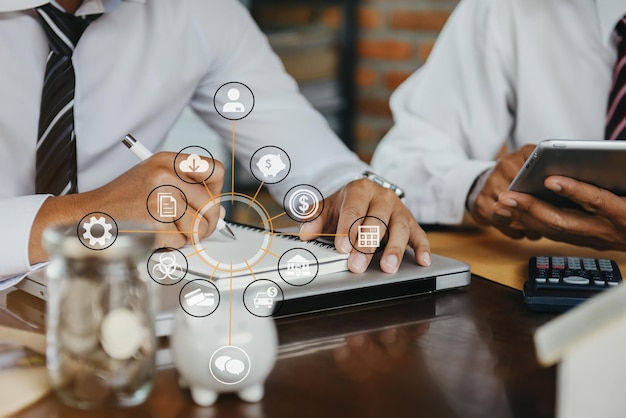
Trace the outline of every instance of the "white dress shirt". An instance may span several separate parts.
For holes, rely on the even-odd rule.
[[[420,223],[460,223],[463,217],[465,200],[470,187],[480,173],[495,165],[494,158],[505,143],[510,152],[530,143],[534,144],[545,139],[603,139],[605,114],[616,52],[613,28],[626,11],[626,3],[616,0],[462,0],[443,29],[426,64],[395,91],[390,102],[396,124],[381,142],[372,160],[375,171],[406,190],[406,204]]]
[[[188,103],[230,145],[232,123],[218,115],[213,104],[213,95],[222,84],[232,81],[244,83],[253,91],[256,100],[253,113],[236,123],[235,155],[246,167],[255,150],[267,145],[277,146],[285,150],[291,159],[291,171],[285,180],[268,188],[279,200],[291,186],[302,183],[315,185],[325,197],[362,173],[367,167],[337,139],[325,121],[298,92],[297,85],[285,72],[281,63],[243,6],[234,0],[86,0],[76,14],[106,13],[88,27],[79,42],[72,58],[76,76],[74,112],[77,141],[78,190],[84,192],[103,185],[137,164],[137,159],[119,141],[130,132],[153,152],[159,150],[169,130]],[[3,67],[0,82],[0,218],[0,277],[29,270],[28,243],[31,225],[41,205],[48,196],[34,195],[35,151],[41,95],[48,45],[43,29],[32,7],[48,1],[42,0],[0,0],[0,61]]]

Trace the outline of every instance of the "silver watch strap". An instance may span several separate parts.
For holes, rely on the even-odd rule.
[[[405,196],[404,190],[398,186],[388,181],[382,177],[374,173],[369,171],[365,171],[362,176],[362,177],[374,182],[384,188],[390,189],[402,200]]]

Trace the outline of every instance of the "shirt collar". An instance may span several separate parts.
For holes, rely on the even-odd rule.
[[[626,4],[621,0],[595,0],[599,20],[601,33],[603,43],[608,46],[613,46],[614,39],[613,35],[615,27],[619,20],[626,15]]]
[[[109,13],[116,9],[122,1],[145,3],[147,0],[84,0],[83,4],[81,5],[76,14],[79,15],[83,15],[97,13]],[[8,12],[25,10],[34,8],[50,2],[50,0],[0,0],[0,12]]]

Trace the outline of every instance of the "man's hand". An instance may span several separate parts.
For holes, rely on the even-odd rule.
[[[494,207],[495,212],[510,220],[509,227],[519,231],[523,234],[546,237],[553,240],[566,242],[571,244],[590,247],[601,250],[626,250],[626,199],[600,188],[565,177],[557,176],[549,176],[543,184],[550,190],[579,204],[585,210],[560,209],[526,194],[507,191],[501,194],[499,200]]]
[[[364,272],[367,268],[374,254],[364,254],[354,249],[351,243],[357,243],[357,227],[350,228],[356,220],[366,216],[382,220],[388,227],[388,240],[381,257],[380,266],[384,272],[393,273],[397,271],[408,243],[415,251],[417,263],[424,266],[430,265],[431,259],[429,244],[425,233],[415,220],[410,212],[393,191],[382,187],[367,179],[362,179],[353,181],[337,192],[325,199],[324,204],[324,210],[318,218],[310,222],[304,223],[300,231],[300,239],[309,240],[313,239],[324,233],[336,233],[335,245],[339,252],[350,253],[348,264],[350,270],[357,273]]]
[[[501,217],[497,214],[494,215],[494,205],[498,200],[498,196],[505,191],[506,191],[509,185],[532,152],[536,146],[528,144],[518,150],[508,154],[498,160],[496,165],[490,173],[488,178],[479,194],[477,196],[471,211],[471,215],[476,222],[483,225],[493,225],[506,235],[515,238],[521,238],[525,236],[523,231],[509,227],[509,219],[506,217]]]
[[[173,170],[175,153],[161,152],[140,163],[109,183],[95,190],[83,193],[49,198],[42,206],[36,218],[31,232],[29,253],[31,264],[47,259],[41,244],[41,232],[48,226],[78,223],[82,217],[91,212],[105,212],[117,221],[128,221],[139,222],[164,233],[157,234],[156,247],[179,247],[190,242],[192,234],[193,215],[210,201],[211,197],[220,194],[223,186],[224,168],[220,162],[215,161],[215,168],[210,178],[203,183],[191,184],[181,180]],[[148,197],[155,188],[163,185],[173,185],[183,191],[188,203],[188,209],[180,219],[172,223],[164,223],[156,221],[147,210],[147,204],[154,208],[155,192],[148,203]],[[214,205],[211,210],[206,212],[200,221],[198,231],[201,238],[207,237],[215,228],[219,215],[220,205]],[[206,177],[206,173],[187,173],[179,171],[180,176],[191,183],[201,181]],[[182,196],[174,196],[178,202],[183,202]]]

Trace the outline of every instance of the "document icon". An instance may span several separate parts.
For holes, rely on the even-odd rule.
[[[167,218],[176,218],[177,214],[177,203],[176,199],[172,195],[172,193],[166,192],[160,192],[157,194],[158,202],[158,212],[160,217]]]

